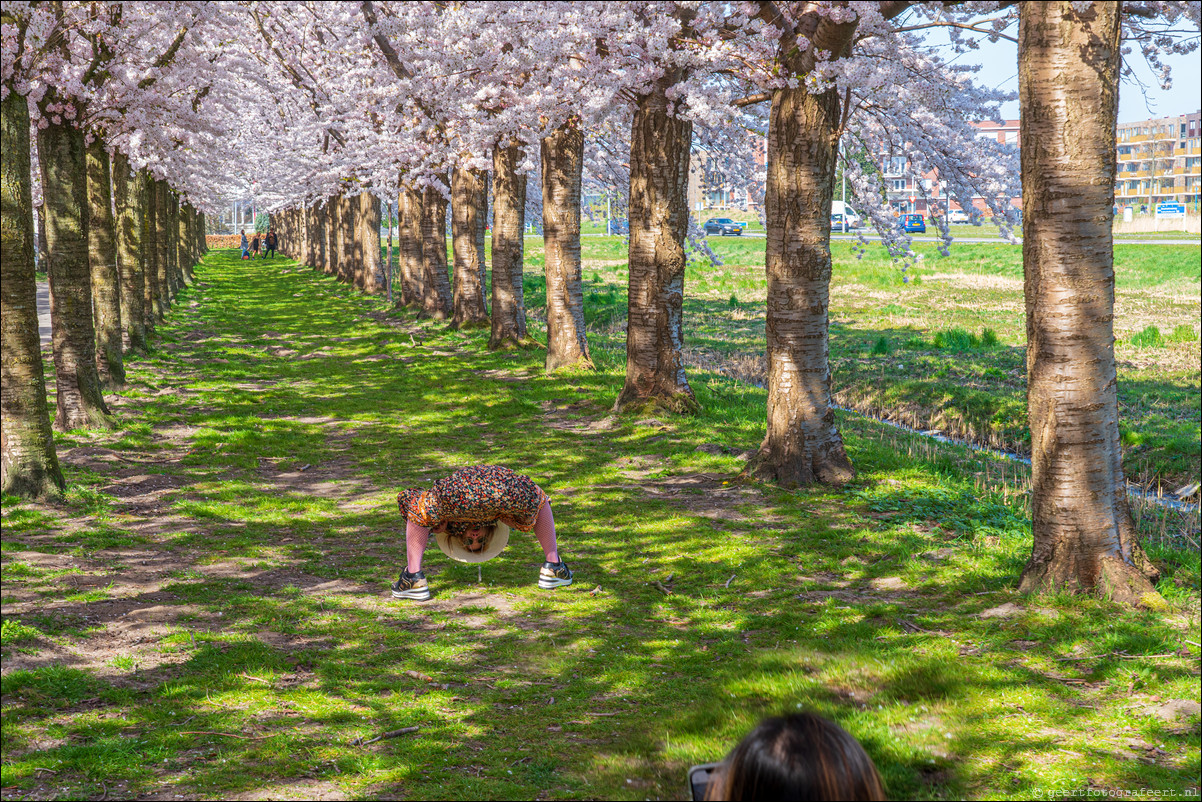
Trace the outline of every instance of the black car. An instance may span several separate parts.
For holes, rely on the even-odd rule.
[[[732,235],[737,236],[741,236],[743,232],[743,225],[728,218],[712,218],[704,222],[704,230],[706,235],[718,234],[722,236]]]

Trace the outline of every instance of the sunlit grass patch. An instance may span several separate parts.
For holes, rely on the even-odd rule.
[[[860,739],[883,772],[893,798],[1030,796],[1046,777],[1090,776],[1105,786],[1186,788],[1196,775],[1197,730],[1157,719],[1150,698],[1197,699],[1196,661],[1170,651],[1197,640],[1197,560],[1164,542],[1151,552],[1164,571],[1168,613],[1127,613],[1098,600],[1061,596],[1024,599],[1013,588],[1031,547],[1021,467],[840,412],[837,420],[859,474],[850,487],[784,491],[737,477],[763,436],[766,391],[708,368],[688,372],[703,411],[687,418],[610,417],[624,375],[625,251],[610,243],[586,258],[586,310],[596,370],[543,374],[541,353],[489,354],[486,332],[449,332],[441,321],[418,320],[312,271],[209,254],[190,295],[200,306],[173,310],[154,354],[130,373],[140,392],[121,397],[138,428],[72,442],[121,452],[118,461],[88,468],[83,485],[111,498],[44,509],[5,498],[4,624],[42,633],[5,649],[6,662],[66,655],[72,666],[22,667],[4,676],[4,785],[26,795],[67,788],[71,796],[266,796],[286,787],[361,797],[681,798],[688,765],[718,759],[763,716],[805,708],[832,717]],[[471,462],[506,463],[532,476],[552,497],[563,555],[577,573],[575,585],[546,593],[535,586],[542,555],[532,535],[515,532],[504,554],[481,566],[452,563],[432,546],[425,559],[434,597],[428,605],[393,602],[387,587],[406,559],[394,495]],[[970,319],[946,308],[938,326],[917,326],[932,302],[880,273],[865,285],[836,270],[864,298],[833,327],[832,353],[865,362],[860,381],[878,382],[881,369],[983,394],[966,400],[1005,421],[1015,410],[990,398],[990,381],[1009,386],[1022,365],[1015,320]],[[763,348],[762,242],[726,240],[730,270],[689,265],[686,332],[697,349]],[[998,346],[961,352],[935,348],[935,333],[997,331]],[[1165,746],[1151,764],[1119,757],[1136,736]],[[115,488],[141,475],[172,486],[162,493],[124,497]],[[526,274],[532,331],[541,336],[542,277]],[[919,269],[927,293],[954,270],[930,256]],[[981,252],[982,268],[1021,280],[1002,256]],[[419,731],[355,747],[352,742],[411,725]],[[1020,609],[1005,616],[985,615],[1008,602]]]

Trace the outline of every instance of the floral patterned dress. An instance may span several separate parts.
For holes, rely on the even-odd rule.
[[[429,491],[411,488],[398,493],[398,507],[404,519],[432,529],[445,521],[449,534],[458,534],[476,524],[486,524],[499,521],[519,531],[532,531],[539,512],[548,499],[545,493],[527,477],[503,466],[477,465],[458,470],[448,477],[435,481]]]

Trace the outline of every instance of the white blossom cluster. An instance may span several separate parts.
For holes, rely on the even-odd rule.
[[[1004,95],[975,85],[972,70],[947,63],[923,43],[921,30],[946,27],[955,49],[971,49],[978,40],[1008,36],[1018,14],[1014,6],[995,2],[933,3],[635,0],[631,2],[323,2],[319,0],[212,3],[199,0],[54,4],[11,1],[3,9],[2,95],[15,91],[28,97],[35,125],[71,121],[170,185],[199,209],[215,209],[226,197],[253,198],[266,210],[323,202],[337,193],[369,191],[391,199],[403,184],[448,192],[448,175],[458,166],[490,171],[493,147],[517,142],[525,155],[520,167],[536,180],[540,140],[562,124],[575,124],[586,133],[585,189],[608,194],[618,213],[628,203],[630,119],[641,98],[665,83],[671,113],[693,121],[695,151],[720,154],[727,184],[763,191],[762,151],[770,93],[787,87],[840,94],[845,172],[854,198],[898,257],[906,255],[909,243],[887,207],[880,172],[863,167],[886,156],[904,156],[917,174],[937,177],[943,198],[983,198],[996,218],[1012,224],[1019,176],[1013,153],[976,137],[971,122],[996,118]],[[1199,2],[1125,3],[1124,38],[1169,80],[1159,55],[1194,50],[1201,11]],[[839,54],[813,48],[803,21],[856,27],[851,48]],[[540,218],[539,192],[528,191],[531,218]],[[702,233],[690,235],[704,254]]]

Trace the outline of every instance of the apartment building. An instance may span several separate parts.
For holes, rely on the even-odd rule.
[[[1193,113],[1121,124],[1117,128],[1117,171],[1115,192],[1117,205],[1151,210],[1156,204],[1170,202],[1185,204],[1197,211],[1202,191],[1202,109]]]

